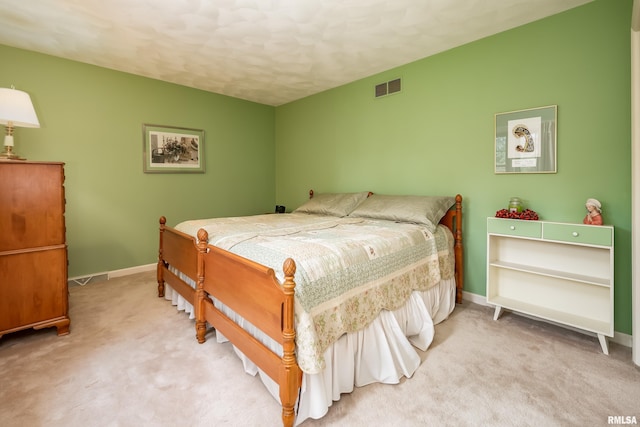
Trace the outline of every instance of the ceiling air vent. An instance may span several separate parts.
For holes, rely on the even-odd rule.
[[[401,91],[401,79],[399,78],[383,83],[379,84],[375,86],[375,96],[376,98],[391,94],[396,93]]]
[[[398,92],[400,92],[401,88],[401,79],[397,78],[399,79],[392,80],[388,82],[388,93],[390,94]]]

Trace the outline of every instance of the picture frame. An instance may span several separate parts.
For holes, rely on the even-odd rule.
[[[143,169],[145,173],[205,173],[204,145],[204,130],[151,124],[143,124]]]
[[[557,173],[557,105],[546,106],[495,114],[495,158],[494,169],[496,174],[528,173]]]

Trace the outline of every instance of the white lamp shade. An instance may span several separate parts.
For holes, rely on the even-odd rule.
[[[40,126],[37,116],[29,95],[25,92],[19,90],[7,88],[0,88],[0,124],[6,125],[10,123],[16,127],[24,127],[39,128]]]

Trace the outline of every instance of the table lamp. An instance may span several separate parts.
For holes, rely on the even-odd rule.
[[[14,143],[13,132],[14,127],[22,127],[39,128],[40,126],[38,119],[29,95],[25,92],[16,89],[12,88],[0,88],[0,124],[6,125],[6,135],[4,141],[4,151],[0,153],[0,160],[26,160],[13,152]]]

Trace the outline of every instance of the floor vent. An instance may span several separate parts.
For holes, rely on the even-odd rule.
[[[83,286],[89,283],[100,282],[108,280],[108,273],[98,273],[98,274],[87,276],[81,277],[69,278],[67,283],[68,287],[73,286]]]
[[[401,91],[401,79],[399,78],[383,83],[379,84],[375,86],[375,96],[376,98],[391,94],[396,93]]]

